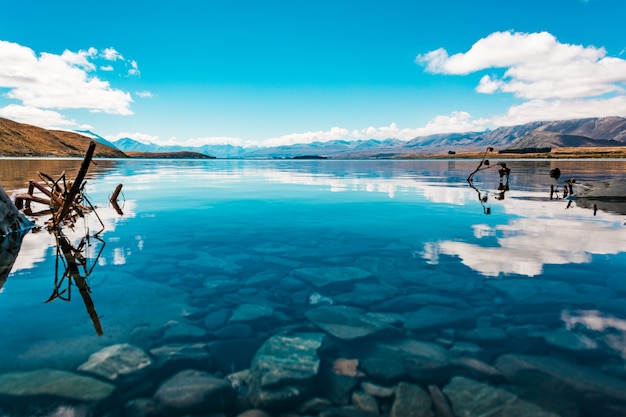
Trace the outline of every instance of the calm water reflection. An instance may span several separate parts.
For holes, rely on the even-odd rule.
[[[400,315],[398,330],[406,337],[437,343],[449,350],[457,343],[473,343],[484,353],[480,359],[492,365],[504,353],[521,353],[564,359],[620,380],[625,378],[626,284],[621,275],[626,268],[626,216],[621,202],[612,202],[595,212],[588,202],[570,204],[565,200],[549,200],[550,169],[559,167],[566,178],[582,181],[620,177],[626,170],[626,161],[511,161],[510,188],[501,200],[497,171],[484,171],[473,179],[481,197],[464,181],[478,161],[137,161],[97,161],[86,189],[107,229],[101,235],[105,248],[96,245],[86,256],[98,263],[87,281],[105,335],[98,337],[80,299],[44,304],[54,287],[56,238],[44,232],[25,235],[19,256],[0,291],[0,372],[46,368],[75,371],[93,352],[116,343],[130,343],[147,350],[172,343],[191,342],[218,343],[221,339],[204,319],[216,310],[236,311],[241,305],[268,306],[276,313],[262,324],[246,321],[253,333],[246,338],[262,340],[290,326],[310,326],[305,314],[314,295],[333,303]],[[0,160],[0,182],[7,191],[20,188],[39,170],[53,175],[77,169],[80,161]],[[367,271],[368,280],[325,285],[301,279],[302,271],[312,268],[350,268]],[[457,309],[473,319],[423,327],[409,324],[426,304]],[[249,366],[250,352],[241,357],[217,356],[215,368],[224,373]],[[591,340],[595,349],[570,349],[557,337],[562,331]],[[117,183],[124,183],[122,217],[107,202]],[[98,221],[89,218],[73,231],[67,231],[69,241],[76,244]],[[486,328],[493,336],[475,336]],[[579,415],[591,415],[583,404]],[[419,294],[422,301],[406,301]]]

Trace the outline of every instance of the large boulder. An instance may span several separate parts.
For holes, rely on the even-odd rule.
[[[320,363],[318,352],[325,336],[319,332],[293,335],[276,335],[267,340],[257,352],[252,362],[248,379],[250,401],[256,407],[264,409],[282,409],[297,405],[312,396],[315,387],[314,381],[319,371]]]

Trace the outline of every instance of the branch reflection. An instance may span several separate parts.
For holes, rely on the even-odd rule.
[[[91,296],[91,292],[88,281],[101,255],[105,245],[104,240],[99,237],[99,232],[93,235],[87,234],[81,238],[77,245],[73,245],[61,229],[57,229],[52,232],[55,236],[56,242],[56,254],[54,288],[51,295],[45,303],[49,303],[57,299],[70,302],[72,285],[77,287],[97,334],[101,336],[103,332],[102,326]],[[93,259],[89,260],[89,253],[95,253],[98,246],[97,253]]]

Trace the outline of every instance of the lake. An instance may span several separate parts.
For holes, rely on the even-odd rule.
[[[563,200],[563,181],[574,177],[577,182],[624,177],[626,160],[574,160],[506,161],[511,171],[508,185],[495,168],[477,172],[471,188],[466,179],[480,161],[442,160],[97,160],[87,179],[86,195],[96,210],[56,237],[44,229],[26,234],[21,242],[2,242],[3,252],[20,251],[6,279],[0,281],[0,415],[101,415],[118,416],[238,414],[249,407],[293,415],[399,415],[419,397],[427,415],[447,405],[459,416],[488,415],[495,410],[517,416],[626,416],[626,201]],[[79,160],[0,159],[0,182],[7,192],[26,188],[28,179],[39,180],[36,172],[74,177]],[[124,184],[117,211],[108,201],[117,184]],[[563,174],[557,183],[548,173],[556,166]],[[550,185],[556,185],[559,195],[550,199]]]

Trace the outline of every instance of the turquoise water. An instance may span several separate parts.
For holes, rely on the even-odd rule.
[[[45,304],[54,289],[56,250],[54,238],[45,231],[26,234],[10,275],[0,290],[0,373],[51,368],[74,372],[92,353],[112,344],[128,343],[147,351],[173,343],[213,343],[232,338],[207,325],[206,317],[219,310],[235,311],[243,305],[270,307],[270,313],[243,322],[249,328],[234,334],[238,347],[212,357],[211,373],[223,375],[249,367],[251,357],[262,341],[289,328],[321,329],[304,314],[319,305],[357,307],[363,311],[396,315],[393,337],[433,343],[452,354],[464,348],[486,365],[495,366],[504,354],[532,355],[581,366],[589,386],[626,380],[626,280],[626,203],[578,202],[549,198],[550,169],[559,166],[564,178],[575,177],[578,181],[614,178],[626,172],[626,161],[512,161],[509,190],[498,200],[499,177],[495,169],[476,174],[474,190],[464,181],[479,161],[203,161],[102,161],[89,178],[86,191],[105,227],[98,239],[91,238],[85,254],[92,271],[87,280],[104,335],[98,336],[78,290],[74,286],[69,303],[60,299]],[[572,388],[576,394],[548,393],[563,396],[562,404],[551,405],[561,415],[620,415],[626,408],[622,398],[593,387]],[[427,381],[408,372],[407,380],[425,387],[431,383],[444,387],[453,375],[471,375],[494,386],[523,385],[518,378],[477,372],[457,364]],[[307,271],[345,273],[356,267],[365,277],[325,284],[303,278]],[[98,219],[92,215],[65,233],[73,243],[99,229]],[[425,313],[428,306],[445,307],[467,319],[451,320]],[[123,183],[122,216],[107,202],[117,183]],[[367,355],[355,344],[338,349],[363,361]],[[369,343],[385,343],[390,336],[386,333],[363,338]],[[15,179],[0,178],[6,190],[17,189]],[[15,172],[16,160],[0,160]],[[154,388],[161,382],[152,375]],[[581,395],[587,388],[593,395]],[[542,368],[536,374],[550,373]]]

